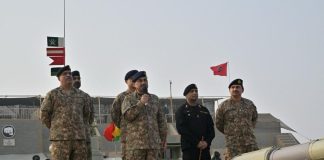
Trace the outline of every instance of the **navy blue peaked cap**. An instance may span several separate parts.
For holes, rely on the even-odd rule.
[[[124,79],[125,79],[125,81],[129,79],[129,78],[133,78],[131,77],[139,71],[137,70],[132,70],[128,72],[127,72]]]
[[[140,78],[142,77],[146,77],[146,72],[144,71],[140,71],[138,72],[132,76],[132,81],[135,82]]]
[[[75,76],[79,76],[80,78],[80,72],[76,70],[72,72],[72,76],[74,77]]]
[[[65,66],[60,69],[59,70],[56,75],[58,78],[64,71],[69,70],[71,71],[71,69],[69,65],[67,65]]]
[[[243,89],[243,80],[241,79],[236,79],[234,80],[229,84],[228,88],[229,88],[233,85],[241,85]]]
[[[197,84],[191,84],[187,86],[184,91],[183,94],[185,97],[190,91],[190,90],[194,89],[198,89],[196,85]]]

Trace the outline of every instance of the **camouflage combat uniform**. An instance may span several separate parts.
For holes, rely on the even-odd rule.
[[[126,122],[123,117],[121,111],[121,107],[124,100],[126,96],[133,92],[130,91],[130,89],[119,94],[114,100],[113,105],[112,103],[111,116],[112,120],[117,126],[117,127],[121,129],[121,137],[122,155],[122,159],[124,160],[126,157],[126,134],[127,136]]]
[[[235,156],[244,153],[253,151],[258,149],[256,141],[254,134],[254,128],[257,121],[258,115],[256,107],[253,102],[245,98],[241,98],[240,102],[235,102],[230,99],[228,99],[221,103],[218,108],[216,114],[216,125],[217,129],[225,135],[226,147],[225,160],[229,160]]]
[[[89,106],[91,103],[84,92],[78,89],[73,88],[68,92],[64,91],[59,87],[48,92],[41,106],[41,119],[44,124],[50,129],[50,133],[49,138],[52,143],[51,160],[87,160],[87,152],[85,138],[86,140],[86,133],[84,119],[88,119],[90,115]]]
[[[92,127],[91,125],[94,121],[94,108],[92,100],[90,96],[86,93],[85,93],[87,98],[87,102],[90,104],[86,105],[90,108],[88,109],[90,113],[89,114],[88,118],[84,118],[84,122],[86,126],[85,131],[86,129],[86,139],[87,155],[87,160],[92,160],[92,156],[91,139],[91,131]]]
[[[122,106],[122,113],[127,123],[126,150],[127,151],[126,156],[126,160],[154,160],[159,159],[159,155],[161,147],[161,142],[166,142],[167,129],[167,125],[163,111],[161,106],[160,106],[158,97],[156,95],[150,94],[149,103],[145,105],[139,101],[141,97],[138,93],[134,92],[129,95],[125,97]]]

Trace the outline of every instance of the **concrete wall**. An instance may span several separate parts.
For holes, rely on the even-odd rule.
[[[15,133],[14,137],[10,138],[5,138],[1,132],[0,139],[0,154],[22,154],[39,153],[43,152],[43,141],[44,143],[43,134],[43,128],[39,120],[0,120],[0,125],[1,131],[2,133],[2,128],[7,125],[12,125],[15,129]],[[4,146],[3,142],[4,140],[5,139],[14,139],[15,141],[15,146]]]
[[[18,120],[12,119],[10,120],[0,120],[0,125],[1,133],[3,127],[7,125],[12,125],[15,129],[15,136],[11,138],[5,138],[0,132],[0,155],[13,154],[25,154],[42,153],[49,154],[49,147],[50,143],[49,138],[49,129],[42,125],[39,120]],[[92,144],[99,145],[100,151],[104,152],[107,156],[116,150],[119,154],[121,146],[119,142],[113,143],[114,142],[109,142],[103,137],[98,137],[99,142]],[[3,146],[3,139],[15,139],[15,146]],[[98,126],[99,132],[102,133],[107,124],[103,124]]]
[[[42,126],[42,140],[43,138],[42,152],[46,154],[49,154],[49,147],[50,143],[49,138],[49,129],[43,125]]]
[[[260,148],[278,145],[276,143],[276,136],[281,134],[280,127],[280,122],[276,121],[263,121],[262,118],[259,122],[258,120],[256,127],[254,131],[259,148]],[[215,128],[215,137],[212,143],[212,147],[215,148],[219,149],[220,148],[225,148],[225,136]]]
[[[16,120],[12,119],[10,120],[0,120],[0,125],[1,133],[3,127],[7,125],[12,125],[15,129],[15,136],[11,138],[6,138],[0,133],[0,155],[13,154],[25,154],[42,153],[49,154],[49,147],[50,143],[49,138],[49,129],[42,125],[39,120]],[[99,142],[94,144],[99,145],[99,149],[104,152],[108,154],[109,150],[111,152],[115,150],[115,146],[114,143],[106,141],[103,137],[99,137]],[[15,139],[15,146],[3,146],[3,139]],[[105,125],[99,125],[98,127],[101,134],[105,126]],[[120,142],[116,142],[116,147],[119,153],[120,147]]]

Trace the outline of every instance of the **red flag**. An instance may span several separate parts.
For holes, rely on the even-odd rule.
[[[49,57],[54,61],[49,65],[64,65],[65,63],[65,57],[63,56],[57,56],[53,57],[55,56],[51,57],[53,56]]]
[[[114,130],[115,126],[114,123],[111,123],[107,125],[104,131],[104,137],[109,141],[113,141],[114,136],[112,134]]]
[[[214,66],[210,67],[213,72],[214,75],[225,76],[227,76],[227,62],[216,66]]]
[[[65,48],[47,48],[47,56],[51,58],[54,61],[49,65],[64,65],[65,63]]]
[[[118,141],[120,139],[121,133],[120,129],[112,122],[113,123],[108,124],[105,129],[103,134],[105,138],[109,141]]]
[[[64,56],[65,54],[65,48],[47,48],[47,56],[51,57],[52,56]]]

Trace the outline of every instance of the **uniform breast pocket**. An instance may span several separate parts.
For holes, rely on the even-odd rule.
[[[208,112],[202,111],[201,111],[199,115],[201,115],[197,117],[199,118],[200,116],[201,118],[204,122],[207,122],[210,115]]]
[[[75,97],[74,102],[75,105],[78,106],[83,106],[84,104],[84,99],[81,97]]]
[[[75,112],[79,114],[82,114],[84,110],[87,110],[88,112],[88,108],[84,108],[85,106],[84,99],[80,97],[76,97],[73,101],[73,104],[71,104],[73,107],[73,112]]]
[[[55,108],[60,108],[64,106],[66,106],[67,102],[66,104],[66,98],[63,96],[58,96],[53,99],[53,100]]]
[[[241,111],[242,117],[246,117],[246,119],[252,120],[252,113],[253,115],[252,109],[245,107],[247,108],[242,109],[242,113]]]
[[[230,109],[226,110],[226,111],[224,115],[224,120],[230,122],[234,122],[235,118],[237,115],[237,111],[234,109]]]
[[[156,114],[158,113],[158,109],[159,110],[157,105],[152,105],[152,109],[151,107],[153,113]]]

